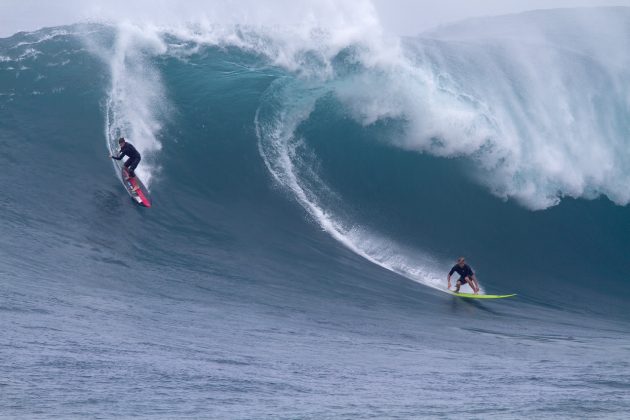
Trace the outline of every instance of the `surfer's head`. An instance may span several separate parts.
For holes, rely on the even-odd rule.
[[[123,145],[125,142],[125,141],[124,137],[120,137],[118,140],[119,145]]]
[[[465,263],[465,258],[463,257],[459,257],[457,260],[457,264],[461,266],[463,266]]]

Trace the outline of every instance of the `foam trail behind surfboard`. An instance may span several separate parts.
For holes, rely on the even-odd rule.
[[[86,41],[93,51],[97,55],[110,67],[111,85],[106,101],[105,124],[105,136],[108,149],[112,155],[118,152],[117,138],[123,136],[139,150],[142,155],[142,161],[137,170],[138,174],[149,187],[153,176],[159,168],[155,163],[156,154],[162,147],[158,137],[164,121],[168,119],[169,107],[160,74],[151,61],[152,57],[166,52],[166,46],[157,32],[127,23],[117,25],[114,45],[109,49],[90,39]]]

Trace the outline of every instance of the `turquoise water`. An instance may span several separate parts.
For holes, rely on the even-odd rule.
[[[630,248],[626,144],[628,111],[623,88],[628,80],[621,52],[612,62],[601,56],[584,26],[573,26],[575,16],[544,12],[476,23],[490,29],[517,24],[536,29],[536,39],[498,41],[490,35],[472,39],[465,25],[400,41],[399,49],[366,41],[332,47],[324,41],[294,49],[277,35],[239,29],[238,40],[119,26],[79,25],[18,34],[0,41],[0,254],[0,417],[18,417],[397,418],[440,417],[489,418],[555,417],[623,418],[629,413],[629,339],[626,278]],[[134,206],[108,160],[108,145],[123,134],[144,153],[139,175],[148,183],[154,204],[150,210]],[[446,274],[458,255],[466,255],[486,293],[518,293],[518,297],[497,302],[470,302],[445,293]],[[613,11],[619,24],[628,16],[626,9]],[[545,66],[544,76],[535,77],[538,65]]]

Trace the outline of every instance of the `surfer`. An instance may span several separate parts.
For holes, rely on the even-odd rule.
[[[472,288],[474,293],[478,295],[479,287],[474,273],[470,266],[465,263],[464,257],[460,257],[450,271],[448,275],[448,289],[452,288],[451,287],[451,277],[454,272],[457,272],[460,276],[456,283],[456,287],[455,292],[458,293],[462,285],[468,283],[471,288]]]
[[[118,141],[120,148],[120,152],[118,156],[109,155],[112,159],[121,160],[125,156],[129,157],[124,163],[124,167],[127,168],[127,173],[130,178],[135,178],[135,170],[141,160],[141,155],[132,144],[127,142],[122,136]]]

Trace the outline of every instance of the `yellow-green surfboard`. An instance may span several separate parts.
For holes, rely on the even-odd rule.
[[[516,296],[516,294],[500,295],[487,295],[479,294],[465,293],[461,293],[451,292],[454,296],[463,297],[461,298],[483,299],[496,299],[507,298],[511,297]]]

